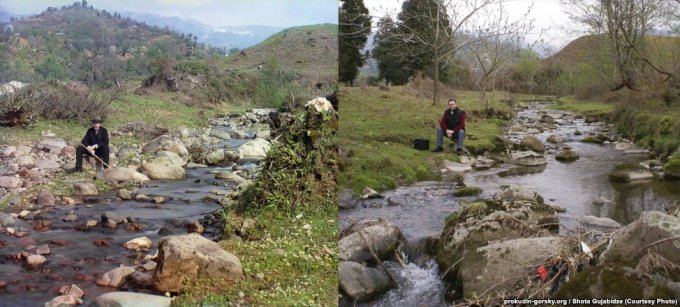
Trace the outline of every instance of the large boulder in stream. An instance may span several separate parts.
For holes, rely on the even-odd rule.
[[[149,178],[154,179],[182,179],[185,175],[185,171],[181,164],[176,163],[171,159],[167,157],[158,157],[148,161],[144,161],[142,164],[142,170]]]
[[[558,219],[556,211],[551,207],[543,202],[543,198],[536,193],[525,188],[517,186],[506,186],[494,196],[494,200],[473,203],[466,205],[446,218],[446,224],[436,249],[437,259],[441,267],[447,272],[446,279],[453,280],[458,273],[460,262],[467,254],[475,252],[477,248],[484,246],[493,241],[528,237],[547,236],[558,231]]]
[[[237,281],[243,277],[243,270],[239,259],[234,255],[224,250],[216,243],[198,234],[191,234],[162,237],[159,244],[158,262],[153,279],[153,284],[156,289],[163,292],[177,292],[181,290],[185,282],[193,281],[200,277],[217,278],[230,281]]]
[[[578,252],[577,241],[571,238],[552,236],[549,237],[521,238],[499,242],[495,242],[471,251],[462,259],[456,280],[460,285],[463,298],[469,299],[484,296],[495,297],[519,288],[524,288],[535,274],[535,268],[553,255],[572,255]]]
[[[547,164],[547,160],[544,155],[537,153],[533,151],[516,151],[511,153],[508,162],[514,164],[524,166],[539,166]]]
[[[341,261],[338,265],[338,277],[340,289],[353,300],[359,301],[363,301],[378,297],[394,287],[394,283],[391,278],[384,270],[375,268],[368,267],[359,263],[348,261]]]
[[[631,163],[619,163],[609,175],[609,180],[615,182],[627,182],[645,180],[650,180],[654,178],[653,173],[639,165]]]
[[[382,220],[369,220],[361,223],[352,225],[350,229],[343,230],[343,233],[350,232],[339,240],[339,260],[343,261],[366,262],[364,261],[376,262],[368,246],[370,245],[372,249],[381,260],[387,259],[393,255],[396,249],[403,240],[403,237],[398,227],[388,221]]]
[[[652,252],[675,264],[680,264],[680,242],[676,238],[680,236],[680,218],[660,212],[654,211],[647,211],[642,213],[640,217],[614,234],[610,244],[601,257],[602,261],[607,262],[623,261],[624,262],[637,262],[647,255],[647,251]]]
[[[544,153],[545,151],[545,145],[537,138],[533,136],[525,136],[520,142],[520,146],[521,148],[529,150],[540,153]]]
[[[142,150],[143,153],[146,154],[154,155],[160,151],[169,151],[175,153],[183,159],[185,165],[188,161],[189,157],[189,153],[184,143],[178,138],[174,136],[168,135],[162,135],[151,141],[144,146]]]
[[[563,150],[561,151],[555,155],[555,159],[558,161],[563,162],[572,162],[577,160],[580,158],[579,154],[572,150]]]
[[[105,181],[110,184],[114,184],[115,185],[125,183],[142,183],[150,180],[146,175],[145,175],[136,171],[134,168],[122,167],[113,167],[111,168],[107,168],[100,171],[96,174],[97,179]]]
[[[263,139],[257,139],[251,140],[238,147],[237,151],[239,155],[239,159],[255,159],[259,160],[264,159],[272,144]]]

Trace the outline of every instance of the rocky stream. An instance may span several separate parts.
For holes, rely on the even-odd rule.
[[[618,261],[624,259],[639,264],[632,269],[639,276],[634,284],[640,297],[678,297],[680,280],[672,276],[660,276],[648,265],[655,256],[680,265],[670,251],[679,249],[674,243],[663,252],[644,245],[646,232],[658,235],[654,240],[680,235],[680,220],[678,216],[661,213],[680,204],[680,182],[663,179],[662,161],[650,159],[650,154],[617,134],[610,125],[568,112],[551,110],[548,103],[529,103],[519,106],[503,137],[496,139],[499,151],[473,157],[464,155],[460,162],[445,161],[442,171],[442,181],[418,183],[377,194],[368,191],[357,199],[349,190],[340,193],[340,273],[341,305],[374,306],[446,306],[456,302],[496,304],[499,297],[539,298],[618,295],[601,283],[603,267],[620,269]],[[583,284],[592,283],[591,289],[581,289],[574,285],[582,276],[600,276]],[[614,248],[622,242],[632,242],[625,252]]]

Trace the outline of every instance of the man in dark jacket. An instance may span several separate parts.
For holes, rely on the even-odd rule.
[[[432,151],[439,152],[443,151],[443,138],[445,132],[446,136],[457,142],[457,153],[461,155],[463,148],[463,144],[465,125],[465,112],[457,106],[457,102],[455,98],[451,98],[448,102],[448,109],[445,110],[440,121],[440,127],[437,128],[437,139],[436,148]]]
[[[108,168],[109,158],[109,143],[108,134],[106,128],[102,127],[102,119],[98,117],[92,120],[92,127],[87,130],[86,134],[77,148],[76,153],[76,162],[75,171],[82,171],[83,156],[87,153],[91,155],[95,155],[104,161],[104,168]]]

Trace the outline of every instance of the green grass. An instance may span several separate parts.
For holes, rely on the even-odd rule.
[[[249,241],[241,241],[229,240],[220,242],[221,247],[239,257],[244,269],[245,278],[235,284],[227,284],[217,281],[201,280],[191,285],[179,299],[173,302],[173,306],[226,306],[229,302],[234,303],[239,299],[239,292],[245,295],[243,299],[250,305],[257,306],[336,306],[337,299],[337,206],[326,206],[307,211],[298,217],[285,215],[274,209],[258,211],[243,215],[257,220],[257,240]],[[256,278],[257,273],[265,274],[263,280]],[[275,249],[282,249],[286,254],[276,254]]]
[[[120,98],[112,103],[112,110],[104,124],[110,132],[127,123],[137,121],[148,123],[155,123],[162,127],[170,129],[186,126],[190,128],[205,127],[208,123],[208,118],[216,116],[220,113],[240,111],[246,106],[234,105],[224,105],[213,108],[192,107],[175,100],[173,96],[166,94],[159,97],[140,96],[132,95]],[[7,143],[11,144],[26,141],[30,142],[42,140],[41,132],[49,130],[57,136],[64,139],[74,145],[83,137],[89,125],[75,121],[38,119],[30,128],[8,127],[0,127],[0,143]],[[132,137],[110,137],[112,144],[117,145],[128,143],[139,143],[147,140],[146,138]]]
[[[616,105],[612,103],[607,103],[595,101],[584,101],[576,99],[574,96],[566,96],[559,99],[557,103],[550,106],[551,109],[581,113],[586,114],[591,114],[597,116],[603,115],[607,115],[614,111]]]
[[[455,155],[447,148],[452,141],[445,139],[445,153],[435,153],[411,149],[413,138],[430,138],[430,145],[433,149],[436,138],[435,131],[442,113],[446,107],[444,98],[440,104],[433,106],[431,100],[424,97],[417,97],[409,87],[392,87],[387,91],[372,87],[359,88],[341,87],[342,106],[340,110],[340,125],[338,135],[341,152],[340,173],[339,184],[341,189],[349,188],[358,193],[365,187],[381,190],[391,189],[398,185],[439,178],[438,169],[444,159],[455,160]],[[486,119],[476,115],[484,109],[478,98],[478,93],[469,91],[461,91],[455,93],[460,105],[466,112],[466,133],[474,136],[475,140],[466,138],[464,147],[479,152],[495,147],[492,142],[494,137],[501,134],[504,121],[500,119]],[[511,112],[510,105],[498,102],[507,95],[501,92],[488,93],[491,97],[495,109],[504,112]]]

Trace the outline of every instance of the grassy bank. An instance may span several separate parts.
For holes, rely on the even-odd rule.
[[[561,98],[557,104],[550,107],[554,109],[570,111],[592,116],[601,119],[608,120],[614,124],[618,131],[627,137],[635,141],[639,146],[652,148],[657,154],[664,157],[673,154],[680,146],[680,106],[668,106],[659,100],[651,100],[632,103],[609,103],[594,101],[582,101],[570,96]]]
[[[402,184],[438,178],[438,170],[444,158],[454,160],[458,157],[449,148],[450,140],[445,139],[445,153],[435,153],[411,149],[413,138],[425,138],[430,140],[430,145],[433,149],[436,138],[435,131],[442,113],[446,107],[446,98],[442,98],[441,102],[434,106],[429,98],[419,96],[408,86],[400,86],[382,90],[376,87],[341,87],[340,92],[341,97],[339,138],[341,153],[341,170],[339,184],[341,189],[349,188],[358,193],[365,187],[381,190],[390,189]],[[492,139],[501,134],[505,120],[497,118],[485,118],[480,115],[484,108],[477,92],[467,91],[458,91],[452,94],[458,98],[460,107],[466,111],[466,132],[474,138],[466,138],[464,146],[469,150],[477,152],[493,148]],[[514,100],[519,101],[531,99],[526,95],[512,95],[502,92],[487,93],[492,101],[492,107],[501,114],[511,114],[511,104],[500,101]]]
[[[188,106],[176,99],[171,94],[161,93],[154,97],[133,95],[125,96],[114,101],[111,105],[112,111],[106,120],[104,125],[110,132],[128,123],[139,122],[149,124],[153,123],[163,128],[172,129],[184,126],[189,128],[206,126],[209,118],[227,112],[241,111],[246,107],[238,105],[222,105],[209,108]],[[73,121],[39,119],[30,127],[25,128],[17,127],[0,127],[0,144],[15,144],[21,142],[30,142],[42,140],[41,132],[49,130],[57,136],[71,142],[79,142],[89,125]],[[111,137],[111,143],[116,145],[146,141],[144,137],[138,136],[134,137]]]
[[[297,216],[287,216],[274,211],[245,215],[257,221],[260,232],[253,235],[260,238],[250,241],[227,240],[219,242],[224,249],[238,256],[244,268],[245,279],[235,284],[228,284],[218,281],[201,280],[191,285],[179,299],[173,302],[173,306],[224,306],[233,305],[240,300],[247,305],[258,306],[333,306],[337,304],[337,205],[311,210]]]

